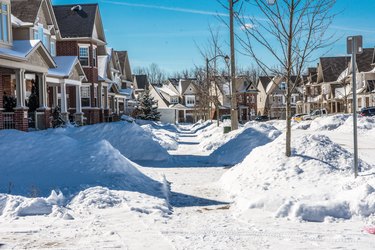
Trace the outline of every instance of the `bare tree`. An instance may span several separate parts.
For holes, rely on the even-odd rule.
[[[156,63],[152,63],[147,67],[138,67],[134,69],[134,73],[137,75],[147,75],[148,81],[152,84],[162,84],[166,79],[166,74]]]
[[[249,18],[246,13],[245,4],[236,15],[238,21],[241,25],[244,32],[244,36],[237,36],[245,52],[244,53],[252,57],[265,74],[271,73],[283,77],[287,85],[285,96],[286,100],[286,121],[287,125],[286,134],[286,156],[291,156],[291,95],[296,86],[300,82],[302,73],[305,69],[307,64],[312,62],[314,53],[329,46],[333,43],[333,35],[327,37],[327,31],[335,15],[330,12],[336,0],[277,0],[274,6],[269,6],[265,0],[254,0],[250,3],[252,8],[255,6],[263,15],[262,19]],[[264,56],[259,54],[259,46],[262,47],[279,67],[280,69],[270,67],[267,62],[263,60]],[[291,75],[297,75],[295,82],[291,81]]]
[[[223,79],[227,73],[227,70],[220,70],[218,66],[223,65],[225,56],[222,49],[222,43],[220,35],[220,30],[218,29],[214,30],[209,24],[209,33],[210,35],[205,46],[197,46],[200,53],[206,64],[205,88],[203,89],[202,98],[207,99],[203,102],[208,105],[208,110],[209,114],[208,118],[212,116],[211,110],[212,104],[215,108],[217,123],[219,126],[219,109],[220,105],[219,96],[221,89],[217,82],[224,80]]]

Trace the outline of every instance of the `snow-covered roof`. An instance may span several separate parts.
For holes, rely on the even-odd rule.
[[[165,85],[162,85],[162,87],[156,87],[156,90],[160,92],[162,92],[168,95],[169,96],[173,97],[174,96],[179,96],[179,93],[177,91],[173,91],[172,89]]]
[[[12,57],[16,57],[20,59],[25,59],[40,42],[40,40],[15,40],[14,42],[13,40],[13,44],[12,48],[0,48],[0,55],[10,56]]]
[[[77,63],[78,59],[76,56],[56,56],[58,57],[54,57],[54,61],[56,62],[57,66],[56,68],[50,68],[48,71],[48,75],[56,76],[61,77],[68,77],[71,73],[73,69]]]
[[[127,88],[125,89],[121,89],[118,91],[122,94],[126,95],[131,96],[133,92],[133,89],[131,88]]]
[[[17,27],[28,26],[33,26],[34,24],[30,22],[24,22],[18,18],[13,15],[11,15],[11,21],[12,25]]]

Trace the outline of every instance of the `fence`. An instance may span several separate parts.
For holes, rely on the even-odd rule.
[[[14,112],[4,112],[3,115],[3,128],[6,129],[15,129],[15,116]]]

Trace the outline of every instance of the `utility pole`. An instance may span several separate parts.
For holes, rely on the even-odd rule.
[[[236,86],[236,74],[235,59],[234,38],[234,4],[239,0],[229,0],[230,22],[230,47],[231,57],[230,55],[231,63],[231,115],[231,130],[237,130],[238,128],[238,109],[237,105]]]
[[[352,69],[352,84],[353,102],[352,106],[353,116],[353,135],[354,157],[354,165],[355,179],[358,175],[359,170],[360,172],[358,161],[358,147],[357,124],[357,97],[356,74],[356,54],[360,54],[363,52],[362,45],[362,36],[351,36],[347,38],[347,52],[352,55],[351,63]]]

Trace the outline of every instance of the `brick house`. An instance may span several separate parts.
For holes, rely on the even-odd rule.
[[[238,76],[236,79],[236,93],[238,114],[238,118],[240,122],[246,122],[252,119],[257,113],[257,96],[259,91],[253,82],[246,76]],[[216,80],[217,84],[212,84],[211,87],[210,92],[212,96],[217,96],[219,104],[219,118],[223,115],[230,114],[231,102],[231,90],[229,80],[227,77],[217,77]],[[211,107],[211,116],[213,119],[217,119],[217,115],[216,113],[215,106],[212,102]]]
[[[57,56],[74,56],[78,57],[87,79],[82,83],[81,91],[82,95],[82,109],[87,120],[87,124],[94,124],[104,121],[104,114],[106,109],[103,105],[103,93],[108,93],[108,86],[99,82],[98,71],[98,56],[103,55],[104,57],[107,53],[105,46],[106,40],[98,4],[83,4],[79,5],[58,5],[53,7],[57,22],[60,29],[61,40],[57,41]],[[74,92],[68,93],[74,95]]]
[[[67,104],[68,96],[64,95],[65,87],[69,85],[74,86],[80,93],[80,83],[86,77],[76,57],[56,57],[56,43],[60,38],[58,25],[54,16],[50,0],[14,0],[12,1],[1,1],[1,17],[3,21],[0,30],[0,107],[0,129],[16,129],[26,131],[32,126],[37,129],[43,129],[51,126],[50,122],[51,108],[59,102]],[[66,114],[65,119],[69,119]]]

